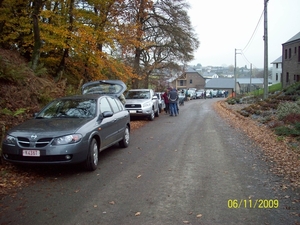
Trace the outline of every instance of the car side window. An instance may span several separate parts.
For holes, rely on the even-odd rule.
[[[119,107],[116,102],[115,99],[111,98],[108,98],[109,103],[110,103],[114,113],[119,112],[120,111]]]
[[[100,113],[102,113],[106,111],[112,111],[112,110],[108,101],[106,98],[102,98],[100,101]]]
[[[120,111],[124,110],[124,106],[120,100],[115,99],[116,102],[119,107]]]

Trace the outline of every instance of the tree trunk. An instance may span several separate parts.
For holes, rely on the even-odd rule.
[[[40,33],[38,17],[42,4],[42,0],[34,0],[33,7],[34,7],[32,19],[33,19],[33,24],[34,42],[34,47],[32,57],[32,65],[31,65],[33,70],[37,70],[35,69],[37,68],[40,56],[40,50],[41,46]]]
[[[65,68],[65,58],[67,58],[69,53],[69,47],[65,48],[67,49],[64,49],[63,55],[59,65],[56,72],[57,76],[60,76],[64,70]],[[73,20],[74,22],[73,15],[73,11],[74,1],[76,0],[71,0],[70,4],[69,13],[69,22],[70,24],[68,29],[71,33],[73,29]],[[69,44],[68,42],[70,38],[67,38],[66,43],[67,41],[67,46],[69,46]]]

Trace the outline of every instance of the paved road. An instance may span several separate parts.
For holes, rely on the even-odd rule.
[[[299,203],[293,204],[294,199],[299,199],[299,195],[289,190],[282,190],[282,178],[276,176],[269,172],[269,167],[260,157],[262,152],[251,140],[224,122],[212,109],[212,105],[216,100],[192,100],[180,107],[180,116],[172,117],[162,114],[152,122],[141,128],[131,133],[131,146],[125,150],[115,146],[99,154],[101,158],[97,171],[90,173],[75,167],[61,167],[50,169],[42,169],[36,172],[44,178],[40,181],[19,191],[17,195],[4,198],[0,203],[0,224],[68,224],[135,225],[220,224],[293,224],[300,223],[299,213],[300,209]]]

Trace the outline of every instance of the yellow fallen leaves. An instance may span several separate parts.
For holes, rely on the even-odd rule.
[[[136,211],[135,216],[140,216],[141,214],[141,212],[137,212]]]

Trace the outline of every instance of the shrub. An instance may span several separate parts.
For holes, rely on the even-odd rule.
[[[295,137],[300,136],[300,123],[298,123],[298,125],[294,127],[290,127],[284,126],[276,127],[275,130],[275,134],[279,135],[280,136],[291,136]]]
[[[300,122],[296,122],[295,124],[287,126],[283,126],[275,127],[275,129],[274,129],[276,134],[280,136],[288,136],[299,137],[300,135]]]
[[[294,124],[298,122],[300,122],[300,111],[298,114],[292,113],[283,118],[283,121],[287,124]]]
[[[279,104],[277,110],[277,116],[279,120],[281,120],[288,116],[290,114],[299,114],[300,110],[300,104],[299,106],[298,102],[284,102]]]

